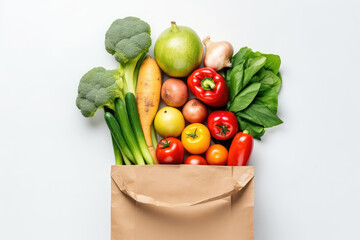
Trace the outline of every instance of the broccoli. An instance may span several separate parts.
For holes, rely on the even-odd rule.
[[[124,92],[130,92],[135,93],[137,78],[138,68],[136,68],[138,64],[142,62],[151,45],[150,28],[149,24],[135,17],[127,17],[123,19],[118,19],[113,22],[106,33],[105,38],[105,47],[108,52],[113,55],[120,65],[120,69],[123,70],[124,86]]]
[[[143,21],[138,18],[132,17],[127,17],[123,19],[118,19],[113,22],[110,27],[106,33],[105,38],[105,47],[108,52],[113,55],[118,62],[122,64],[126,64],[130,59],[134,59],[143,53],[143,52],[148,50],[151,44],[150,31],[150,25]]]
[[[107,70],[102,67],[96,67],[84,74],[80,81],[78,89],[78,95],[76,101],[76,106],[80,109],[83,116],[88,117],[92,117],[98,108],[101,108],[105,106],[111,109],[114,109],[114,100],[119,97],[123,99],[123,94],[121,90],[123,85],[120,77],[118,76],[120,75],[118,70]]]
[[[121,151],[125,151],[119,147],[127,143],[132,154],[126,157],[132,156],[137,164],[154,164],[153,160],[146,143],[138,114],[135,96],[138,75],[141,64],[151,46],[150,27],[146,22],[134,17],[127,17],[127,18],[115,20],[106,33],[105,38],[105,47],[108,52],[113,55],[119,63],[119,68],[112,70],[107,70],[101,67],[95,68],[86,73],[80,80],[76,102],[77,106],[85,117],[92,117],[98,108],[106,107],[105,118],[116,143]],[[109,109],[114,110],[115,117],[111,118]],[[120,159],[118,155],[119,151],[115,148],[116,159]],[[120,132],[124,134],[124,140],[121,139]]]
[[[76,100],[76,106],[80,109],[82,114],[86,117],[92,117],[98,108],[107,107],[114,110],[114,99],[119,98],[124,99],[125,94],[128,92],[135,94],[138,73],[141,63],[149,49],[151,45],[150,26],[145,22],[135,17],[127,17],[123,19],[118,19],[113,22],[106,33],[105,38],[105,46],[107,51],[114,56],[119,63],[119,68],[112,70],[107,70],[101,67],[94,68],[88,72],[81,78],[78,89],[78,96]]]

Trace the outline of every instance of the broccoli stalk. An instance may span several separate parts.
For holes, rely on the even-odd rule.
[[[123,89],[124,95],[128,92],[135,94],[137,84],[138,76],[139,71],[141,64],[146,56],[146,52],[145,54],[139,55],[138,58],[128,61],[126,65],[124,66],[120,63],[119,62],[120,68],[118,69],[123,69],[124,75],[123,73],[124,83],[124,87]]]

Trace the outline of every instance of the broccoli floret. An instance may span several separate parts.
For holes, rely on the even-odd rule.
[[[84,74],[80,81],[78,89],[78,95],[76,101],[76,106],[80,109],[83,116],[88,117],[92,117],[98,108],[101,108],[105,106],[111,109],[114,109],[114,100],[119,97],[123,97],[122,90],[123,85],[121,79],[119,70],[107,70],[102,67],[96,67]]]
[[[113,22],[105,35],[105,46],[107,51],[114,56],[116,60],[120,63],[120,68],[123,73],[124,93],[130,92],[135,93],[137,81],[137,74],[141,63],[147,52],[148,52],[151,45],[150,28],[149,24],[136,17],[127,17],[123,19],[118,19]]]
[[[106,49],[110,54],[114,55],[115,59],[120,63],[124,65],[131,59],[136,59],[140,55],[147,52],[151,45],[150,28],[149,24],[136,17],[127,17],[123,19],[118,19],[113,22],[110,27],[106,33],[105,38],[105,45]]]

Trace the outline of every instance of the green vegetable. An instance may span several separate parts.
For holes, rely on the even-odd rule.
[[[236,96],[234,100],[230,106],[229,111],[236,112],[234,113],[241,111],[249,106],[253,101],[259,91],[261,85],[262,84],[257,82],[252,84],[247,87]]]
[[[104,117],[110,131],[119,149],[121,149],[124,154],[127,158],[133,162],[135,161],[134,157],[126,142],[122,132],[118,123],[115,117],[109,112],[105,112]]]
[[[156,151],[158,141],[155,129],[154,128],[154,122],[151,126],[151,136],[153,147]]]
[[[118,71],[114,70],[110,71],[105,69],[101,67],[96,67],[87,72],[81,79],[79,84],[78,91],[78,95],[76,101],[76,106],[80,109],[83,116],[88,117],[92,117],[98,108],[102,108],[106,106],[111,109],[114,109],[114,100],[119,97],[123,96],[121,91],[122,83],[119,77]]]
[[[154,164],[152,157],[146,143],[144,135],[142,129],[137,109],[136,100],[134,94],[130,93],[126,93],[125,98],[127,111],[131,120],[131,125],[134,131],[136,139],[137,139],[138,145],[143,156],[147,164]]]
[[[120,155],[118,150],[120,150],[123,161],[128,165],[132,161],[137,164],[145,164],[144,159],[149,164],[153,164],[153,161],[146,145],[142,144],[145,142],[135,102],[135,93],[139,69],[151,45],[150,26],[145,22],[135,17],[127,17],[127,18],[115,20],[111,25],[105,35],[105,47],[108,52],[113,55],[119,63],[119,67],[114,70],[107,70],[101,67],[95,68],[91,70],[83,76],[79,83],[78,96],[76,102],[77,106],[85,117],[90,117],[94,115],[97,109],[105,107],[115,112],[115,117],[106,109],[105,118],[116,144],[119,149],[114,148],[115,157],[117,162],[120,162]],[[128,107],[129,115],[126,109]]]
[[[115,113],[120,121],[121,129],[126,142],[128,145],[135,159],[136,164],[140,165],[144,165],[145,163],[136,139],[129,120],[128,113],[126,109],[124,101],[121,99],[117,99],[115,102]]]
[[[123,158],[120,150],[113,136],[111,136],[112,138],[113,150],[114,148],[115,164],[117,165],[123,165]]]
[[[127,17],[127,18],[115,20],[111,25],[105,35],[105,45],[106,49],[110,54],[114,55],[115,59],[119,62],[120,66],[121,77],[124,78],[124,92],[130,92],[135,93],[136,88],[138,71],[134,71],[139,61],[140,65],[151,45],[150,26],[146,22],[134,17]]]
[[[225,78],[230,90],[230,100],[226,107],[237,115],[238,122],[241,130],[248,130],[251,135],[255,138],[260,139],[265,132],[266,128],[272,127],[281,124],[282,120],[276,116],[278,104],[278,93],[281,87],[282,80],[279,72],[281,61],[279,55],[269,54],[265,54],[258,52],[254,52],[249,48],[243,47],[231,58],[232,68],[227,70]]]

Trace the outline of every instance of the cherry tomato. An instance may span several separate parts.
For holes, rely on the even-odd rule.
[[[186,159],[184,163],[184,164],[197,165],[207,165],[207,164],[206,160],[202,157],[198,155],[192,155],[187,158]]]
[[[206,153],[206,159],[209,165],[226,165],[228,157],[228,153],[227,149],[223,146],[219,144],[215,144],[211,146],[210,146]]]
[[[160,164],[178,164],[183,163],[184,157],[184,148],[181,142],[181,141],[176,138],[172,137],[171,137],[160,140],[157,146],[156,153],[157,158]]]
[[[229,111],[213,111],[208,117],[208,127],[212,136],[216,139],[221,140],[227,140],[233,137],[238,131],[238,123],[235,114]]]
[[[183,144],[185,149],[189,152],[193,154],[199,154],[203,153],[207,150],[210,145],[210,133],[207,127],[204,125],[200,123],[194,123],[189,125],[183,130],[181,138]]]

